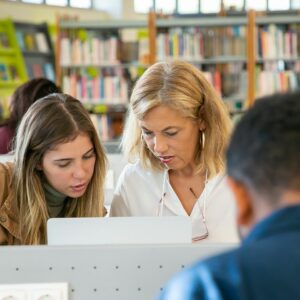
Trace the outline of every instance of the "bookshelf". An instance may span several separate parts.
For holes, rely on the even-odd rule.
[[[232,115],[241,113],[253,104],[255,98],[271,92],[293,89],[300,86],[300,15],[258,15],[251,9],[245,16],[203,16],[196,18],[172,18],[158,19],[155,13],[150,12],[147,21],[124,21],[86,22],[75,20],[60,21],[60,34],[59,43],[65,43],[64,38],[69,38],[69,45],[59,46],[60,55],[57,64],[57,76],[64,87],[76,95],[76,83],[82,74],[87,78],[83,80],[86,86],[93,87],[93,83],[87,80],[99,76],[116,75],[115,84],[120,84],[117,80],[125,80],[127,87],[126,91],[127,97],[122,98],[111,95],[101,97],[88,93],[77,93],[91,112],[106,118],[114,111],[114,107],[118,107],[118,112],[123,109],[124,118],[129,94],[131,90],[133,79],[139,77],[130,75],[132,69],[141,69],[140,73],[151,64],[161,60],[183,59],[192,63],[201,69],[219,92],[224,100],[228,105]],[[70,51],[65,49],[76,49],[76,42],[81,45],[84,53],[84,42],[96,37],[114,38],[114,46],[110,48],[113,55],[111,60],[102,60],[98,58],[84,59],[84,54],[78,55],[83,59],[79,62]],[[147,29],[148,33],[139,35],[143,38],[133,43],[123,44],[121,31],[126,28]],[[129,59],[122,56],[125,52],[134,53]],[[61,59],[65,52],[70,53],[68,59]],[[110,139],[108,134],[105,139],[114,143],[117,137]],[[69,81],[64,82],[65,74],[69,75]],[[70,83],[73,79],[73,89],[70,89]],[[111,123],[107,120],[108,132]],[[267,81],[272,86],[264,86]],[[119,114],[117,118],[120,125]]]
[[[53,48],[51,40],[48,29],[47,23],[35,24],[37,23],[30,23],[14,22],[16,37],[24,59],[28,76],[30,78],[46,77],[50,80],[55,81],[55,60]]]
[[[203,71],[207,78],[213,85],[220,94],[229,107],[231,112],[240,111],[244,106],[244,101],[247,91],[247,73],[246,69],[247,59],[247,17],[229,17],[219,16],[217,17],[181,18],[155,19],[155,26],[156,48],[155,50],[154,61],[165,61],[179,59],[187,61],[193,64]]]
[[[27,77],[25,66],[21,52],[16,39],[16,35],[13,23],[10,19],[4,19],[0,21],[0,118],[5,118],[9,115],[8,106],[8,99],[15,89],[17,87],[22,83],[26,81]]]
[[[65,92],[81,100],[89,112],[101,138],[109,152],[116,152],[115,148],[118,147],[118,141],[121,136],[126,115],[129,95],[134,82],[150,63],[148,44],[148,25],[146,21],[130,21],[126,20],[95,22],[59,19],[58,24],[59,28],[58,32],[56,70],[57,80]],[[135,36],[133,40],[126,40],[126,35]]]
[[[300,19],[299,15],[256,16],[253,11],[255,25],[254,28],[255,54],[255,68],[254,72],[255,84],[255,96],[257,97],[272,93],[279,91],[293,90],[300,87]]]

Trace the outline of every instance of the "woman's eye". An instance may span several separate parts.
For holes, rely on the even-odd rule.
[[[174,136],[178,133],[176,132],[166,132],[165,134],[168,136]]]
[[[63,168],[67,167],[69,164],[69,162],[64,163],[58,164],[58,167]]]
[[[148,136],[149,136],[153,133],[150,131],[143,131],[143,135]]]
[[[83,157],[83,159],[87,160],[88,159],[92,158],[96,155],[95,154],[94,152],[90,154]]]

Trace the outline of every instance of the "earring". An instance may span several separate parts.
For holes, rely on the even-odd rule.
[[[201,142],[202,150],[204,150],[205,144],[205,134],[203,130],[201,133]]]

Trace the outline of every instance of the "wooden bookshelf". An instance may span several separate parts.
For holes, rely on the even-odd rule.
[[[81,100],[91,115],[93,121],[101,139],[106,144],[113,145],[119,141],[122,131],[127,109],[129,95],[133,84],[137,77],[148,67],[150,62],[149,51],[148,25],[146,21],[135,21],[121,20],[117,21],[109,20],[100,22],[98,21],[80,21],[68,18],[68,19],[58,19],[58,34],[57,46],[58,53],[56,62],[58,83],[62,86],[64,92],[68,93]],[[128,42],[123,41],[124,30],[132,30],[133,34],[136,30],[136,40]],[[142,45],[144,45],[143,56],[140,54]]]
[[[148,51],[147,60],[142,62],[138,58],[127,61],[122,61],[119,56],[112,62],[96,61],[78,63],[72,59],[70,65],[57,59],[57,76],[61,82],[65,72],[79,72],[90,69],[91,73],[104,72],[108,69],[112,72],[119,72],[118,76],[123,76],[124,72],[134,67],[143,70],[157,61],[164,60],[183,59],[192,63],[208,74],[208,78],[212,81],[217,90],[221,93],[223,99],[229,106],[232,114],[238,114],[243,112],[254,103],[255,98],[261,95],[257,91],[260,81],[266,81],[260,79],[260,71],[267,66],[282,64],[287,72],[281,75],[281,80],[292,81],[294,85],[299,86],[300,78],[291,74],[291,66],[297,66],[297,73],[300,69],[300,30],[297,29],[297,35],[292,37],[299,44],[296,51],[291,55],[261,55],[259,47],[261,43],[259,34],[262,29],[287,28],[286,30],[298,28],[295,24],[300,24],[299,15],[282,15],[264,16],[256,14],[252,9],[244,16],[214,16],[194,18],[169,18],[159,19],[153,11],[149,13],[147,21],[131,21],[127,20],[95,22],[72,20],[60,20],[59,25],[60,36],[57,45],[61,44],[62,38],[66,33],[74,36],[75,32],[84,31],[106,32],[107,36],[115,35],[118,40],[118,45],[122,43],[120,31],[125,28],[148,28],[148,39],[147,43]],[[193,48],[189,51],[182,51],[182,41],[186,40],[188,44],[197,34],[203,51],[196,54]],[[121,104],[126,106],[127,99],[121,103],[107,103],[101,99],[94,99],[90,102],[99,105]],[[178,45],[170,53],[162,49],[161,41],[165,39],[165,45]],[[219,88],[214,81],[214,76],[221,78],[221,85]],[[289,84],[285,84],[284,88],[290,88]],[[128,95],[132,87],[128,86]],[[274,91],[283,89],[274,87]]]
[[[254,65],[255,67],[254,75],[255,79],[255,97],[258,97],[273,93],[277,91],[283,92],[287,90],[292,90],[300,88],[300,19],[299,14],[290,15],[254,16],[255,39],[256,43],[256,53]]]

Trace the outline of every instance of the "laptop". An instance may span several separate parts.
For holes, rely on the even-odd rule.
[[[115,244],[148,244],[191,243],[192,237],[192,226],[190,218],[174,216],[168,217],[116,217],[94,218],[52,218],[47,221],[47,235],[48,245],[92,245]]]

